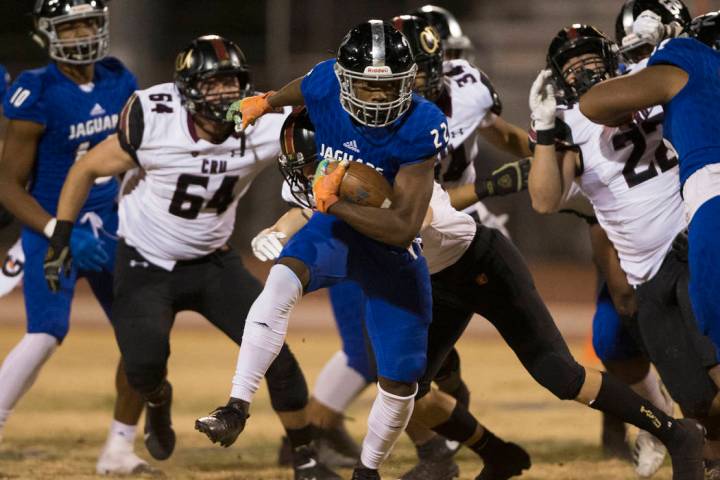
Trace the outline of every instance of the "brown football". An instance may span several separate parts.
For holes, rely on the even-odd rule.
[[[348,166],[340,187],[340,198],[359,205],[383,208],[389,208],[392,202],[392,194],[393,190],[391,186],[384,176],[373,168],[362,163],[351,161]],[[327,169],[328,173],[332,172],[340,162],[333,162],[329,164]]]

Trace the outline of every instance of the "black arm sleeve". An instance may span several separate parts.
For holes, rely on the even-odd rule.
[[[142,141],[144,129],[144,117],[141,103],[136,94],[133,94],[128,101],[122,111],[118,128],[118,137],[121,146],[133,159],[139,166],[139,162],[136,151],[140,148]]]

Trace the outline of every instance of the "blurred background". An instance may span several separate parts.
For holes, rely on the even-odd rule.
[[[316,63],[332,55],[344,35],[352,26],[369,18],[387,19],[426,4],[421,0],[266,0],[112,0],[111,5],[111,53],[121,59],[134,71],[143,87],[172,80],[174,56],[193,38],[206,33],[222,34],[237,42],[245,52],[252,66],[257,90],[276,89],[286,82],[305,73]],[[435,0],[435,4],[452,10],[477,48],[476,65],[489,75],[502,98],[505,118],[525,128],[529,122],[527,93],[537,71],[544,67],[546,47],[559,28],[574,23],[590,23],[614,38],[614,23],[622,0],[477,0]],[[569,215],[540,216],[531,210],[527,193],[486,202],[490,209],[497,214],[509,214],[508,228],[517,244],[532,263],[581,263],[589,268],[589,244],[585,224]],[[5,64],[12,75],[46,63],[45,53],[30,40],[32,0],[1,0],[0,5],[0,63]],[[238,222],[233,241],[238,248],[248,249],[250,240],[258,230],[267,226],[286,208],[280,197],[280,174],[269,168],[240,203]],[[503,159],[488,146],[476,160],[479,176],[490,171]],[[693,16],[720,8],[720,0],[685,0]],[[6,246],[14,239],[17,229],[0,231],[0,246]]]

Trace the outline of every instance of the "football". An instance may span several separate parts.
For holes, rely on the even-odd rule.
[[[370,166],[357,162],[351,161],[348,166],[340,187],[340,198],[359,205],[381,208],[389,208],[392,203],[392,187],[383,175]],[[340,162],[333,162],[328,165],[328,173],[332,172]]]

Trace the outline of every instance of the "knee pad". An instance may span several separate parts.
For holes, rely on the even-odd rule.
[[[557,397],[563,400],[570,400],[576,398],[585,380],[585,370],[570,356],[555,352],[545,352],[535,357],[528,369],[533,378]]]
[[[302,371],[295,357],[292,353],[286,343],[282,348],[279,354],[266,373],[266,379],[268,386],[272,406],[275,411],[284,412],[301,410],[307,406],[309,394],[307,384]]]

